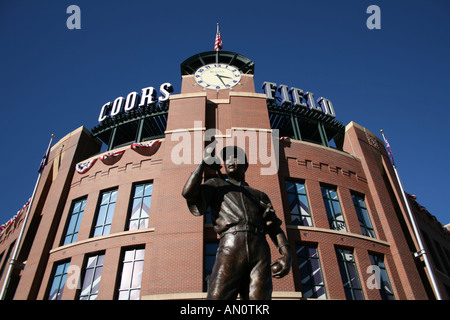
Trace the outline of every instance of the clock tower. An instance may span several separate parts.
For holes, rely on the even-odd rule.
[[[220,51],[217,60],[217,52],[213,51],[209,51],[194,55],[181,63],[182,84],[181,93],[204,92],[210,97],[218,96],[222,97],[229,96],[229,92],[255,92],[253,77],[254,71],[254,62],[248,58],[235,52],[224,51]]]
[[[217,60],[217,52],[209,51],[193,55],[181,63],[181,73],[182,77],[181,94],[171,95],[168,121],[166,130],[169,131],[181,128],[194,128],[194,121],[197,125],[201,120],[203,131],[214,127],[223,133],[234,128],[259,128],[270,129],[270,124],[267,114],[266,94],[255,92],[254,77],[254,61],[238,53],[227,51],[220,51]],[[242,112],[251,112],[251,123],[247,120],[243,122]]]

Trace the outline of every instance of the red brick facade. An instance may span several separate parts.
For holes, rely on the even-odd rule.
[[[141,299],[192,298],[204,298],[204,244],[217,241],[217,236],[203,218],[191,216],[181,195],[181,188],[196,165],[193,142],[190,162],[186,164],[174,164],[172,151],[181,142],[176,134],[188,133],[191,138],[197,135],[202,138],[208,128],[217,128],[223,135],[216,138],[224,141],[237,131],[247,130],[271,137],[271,131],[265,95],[256,93],[252,75],[242,75],[241,83],[230,90],[206,90],[196,84],[192,75],[183,75],[181,93],[171,96],[165,136],[156,153],[149,155],[124,146],[112,151],[125,150],[123,154],[107,164],[99,160],[85,173],[81,174],[75,170],[76,163],[99,157],[100,143],[87,129],[80,128],[66,136],[53,146],[49,162],[44,171],[31,212],[31,217],[19,258],[25,265],[24,270],[15,270],[7,298],[12,299],[47,299],[55,263],[66,261],[83,269],[88,256],[94,253],[104,253],[103,271],[98,291],[98,299],[116,299],[121,267],[123,250],[127,248],[146,248],[140,293]],[[395,299],[430,299],[432,293],[421,262],[412,256],[417,247],[394,174],[382,142],[366,129],[352,122],[346,128],[342,151],[298,140],[280,141],[279,169],[277,174],[263,176],[260,169],[268,166],[260,163],[251,164],[246,176],[249,185],[268,194],[288,236],[294,258],[292,272],[281,280],[274,279],[274,298],[301,298],[302,287],[295,250],[298,243],[317,244],[328,299],[346,299],[336,254],[336,248],[350,248],[353,252],[365,299],[381,299],[379,290],[369,289],[366,283],[371,274],[366,271],[371,264],[369,253],[382,253]],[[133,186],[137,183],[153,181],[153,190],[148,228],[127,232]],[[291,224],[285,180],[301,181],[305,183],[314,227],[297,226]],[[109,235],[92,237],[92,231],[101,192],[117,187],[117,198]],[[347,233],[330,229],[321,189],[322,185],[336,186],[347,227]],[[86,197],[86,203],[76,242],[62,246],[62,241],[73,201]],[[363,194],[377,238],[363,237],[351,193]],[[19,218],[14,228],[3,234],[0,240],[1,265],[7,264],[7,253],[17,236],[21,223]],[[65,286],[61,299],[78,299],[80,289]],[[446,270],[441,271],[441,291],[446,299],[445,285],[449,286]],[[449,234],[442,235],[443,247],[449,249]],[[272,245],[272,260],[280,256],[276,248]],[[6,270],[2,275],[0,285],[4,281]],[[69,274],[68,282],[76,278]],[[247,145],[247,156],[252,152]]]

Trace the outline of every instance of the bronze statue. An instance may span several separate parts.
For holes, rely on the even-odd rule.
[[[241,148],[234,146],[224,147],[221,153],[229,180],[221,179],[219,160],[213,155],[205,157],[188,179],[183,189],[182,196],[186,198],[189,210],[193,215],[198,216],[205,214],[206,210],[210,206],[215,230],[220,236],[220,241],[215,263],[209,280],[207,300],[225,300],[236,299],[239,293],[242,300],[271,300],[272,288],[271,272],[275,278],[281,278],[289,273],[292,259],[287,239],[280,226],[282,222],[277,217],[268,196],[264,193],[250,187],[245,181],[245,173],[248,167],[248,162],[244,152]],[[265,235],[268,234],[283,256],[271,264],[271,255],[269,246]],[[211,178],[202,184],[203,173],[207,166],[219,172],[219,178]]]

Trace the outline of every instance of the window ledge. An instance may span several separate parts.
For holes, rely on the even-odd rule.
[[[58,247],[51,250],[50,249],[50,254],[63,250],[71,248],[78,245],[81,245],[92,242],[104,240],[116,237],[123,236],[129,236],[138,234],[143,233],[152,232],[156,231],[154,227],[150,227],[150,228],[128,231],[119,232],[107,235],[99,236],[94,237],[79,241]]]
[[[305,231],[318,232],[333,234],[341,236],[351,237],[378,243],[385,246],[391,246],[388,242],[374,238],[358,234],[347,232],[328,229],[315,227],[309,227],[294,225],[286,225],[286,228],[289,229]]]

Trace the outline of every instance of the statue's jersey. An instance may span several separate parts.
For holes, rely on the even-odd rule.
[[[268,205],[271,207],[269,198],[265,193],[254,189],[244,182],[236,182],[232,180],[227,181],[217,178],[213,178],[208,180],[200,186],[200,195],[196,202],[188,201],[189,207],[192,214],[197,215],[204,214],[209,205],[211,211],[214,228],[218,234],[222,234],[228,231],[248,231],[258,233],[272,233],[280,227],[281,221],[276,215],[273,209],[267,210]]]

